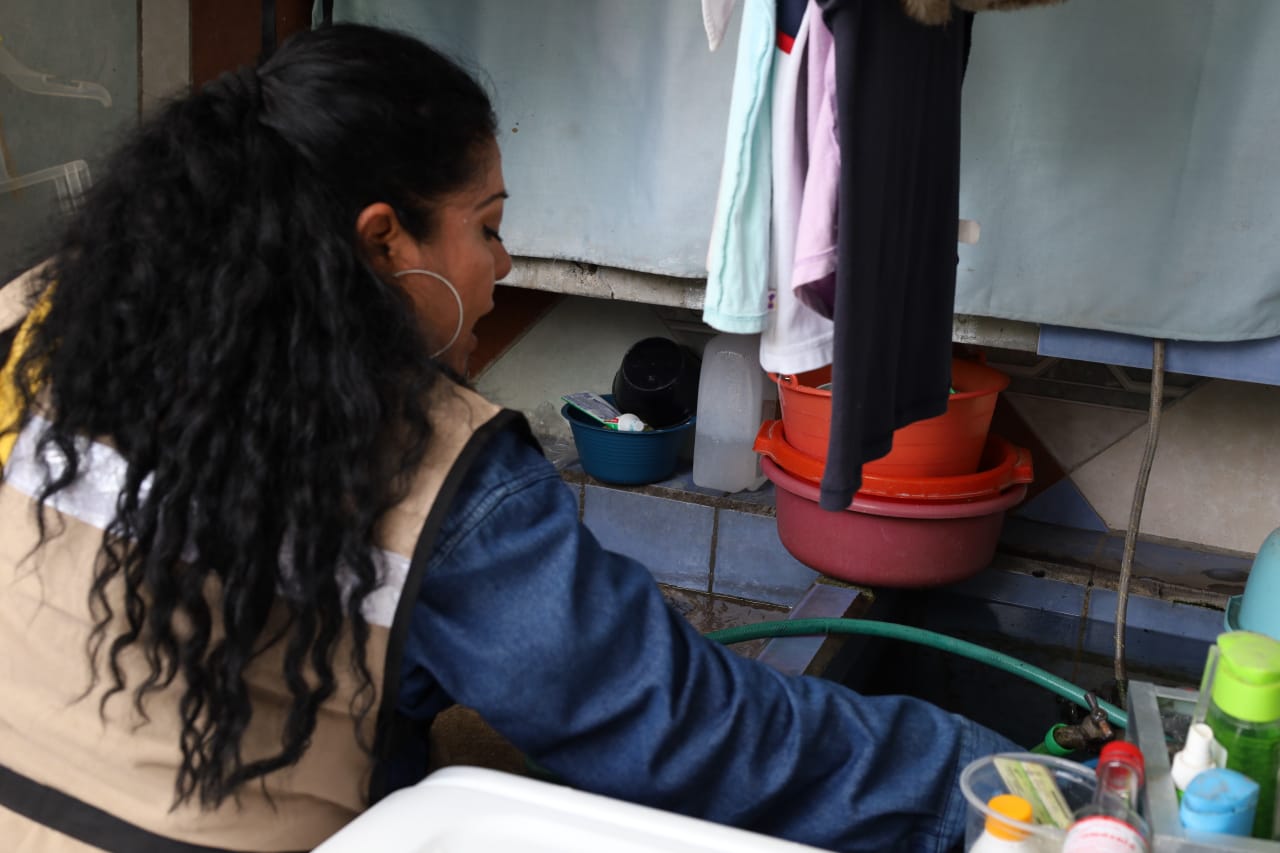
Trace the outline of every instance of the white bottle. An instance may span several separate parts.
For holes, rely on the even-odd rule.
[[[1187,786],[1198,773],[1215,766],[1213,758],[1213,748],[1216,742],[1211,728],[1205,723],[1196,723],[1189,727],[1184,748],[1175,755],[1172,762],[1170,773],[1179,801]]]
[[[1075,821],[1068,830],[1061,849],[1063,853],[1148,853],[1150,848],[1142,819],[1124,804],[1119,797],[1111,796],[1115,803],[1113,807],[1092,804],[1077,811]]]
[[[1000,817],[1023,823],[1033,823],[1033,808],[1025,798],[1011,794],[1002,794],[988,801],[988,808],[994,813],[986,817],[983,831],[969,849],[968,853],[1041,853],[1042,845],[1037,837],[1009,822],[1001,821]]]
[[[765,406],[776,399],[776,388],[761,368],[759,361],[759,335],[719,334],[708,343],[703,353],[699,384],[692,478],[698,486],[729,492],[758,488],[764,481],[758,457],[753,448],[755,438],[765,416]]]

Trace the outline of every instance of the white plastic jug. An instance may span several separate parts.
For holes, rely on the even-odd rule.
[[[710,341],[703,352],[699,386],[692,475],[694,483],[702,487],[732,492],[758,488],[764,481],[757,454],[752,449],[760,425],[770,414],[777,396],[776,386],[770,380],[759,364],[759,335],[719,334]]]

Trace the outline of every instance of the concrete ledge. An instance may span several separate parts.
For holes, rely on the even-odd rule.
[[[701,311],[704,305],[705,279],[675,277],[567,260],[520,257],[514,259],[514,268],[501,284],[520,288]],[[955,315],[952,340],[960,343],[1036,352],[1039,341],[1039,326],[1033,323],[967,315]]]

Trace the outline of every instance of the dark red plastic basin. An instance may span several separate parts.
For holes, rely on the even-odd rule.
[[[1006,512],[1026,496],[1027,486],[1021,483],[988,498],[963,501],[905,501],[859,494],[844,512],[829,512],[818,507],[819,487],[792,475],[766,457],[761,459],[764,473],[776,485],[776,509],[779,538],[793,557],[822,574],[854,583],[897,588],[926,587],[955,582],[973,576],[991,564]]]

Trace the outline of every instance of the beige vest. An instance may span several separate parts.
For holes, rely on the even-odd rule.
[[[358,743],[349,707],[355,680],[346,676],[321,711],[311,746],[298,764],[241,788],[238,800],[208,813],[192,805],[170,811],[178,763],[177,685],[148,699],[148,723],[132,710],[132,689],[107,704],[105,724],[98,712],[102,688],[80,700],[91,678],[84,649],[92,624],[88,606],[88,588],[104,525],[110,520],[124,460],[105,444],[93,443],[90,472],[51,500],[50,522],[63,531],[32,556],[38,538],[32,496],[40,481],[40,465],[33,457],[36,421],[23,432],[9,460],[0,489],[0,769],[0,849],[33,853],[97,850],[168,853],[199,850],[288,851],[311,849],[366,809],[373,760]],[[410,602],[422,580],[412,559],[421,532],[425,556],[463,474],[490,436],[520,418],[443,379],[431,407],[434,431],[431,448],[406,497],[383,521],[378,537],[385,584],[364,603],[372,634],[366,654],[378,694],[364,732],[368,744],[376,738],[375,726],[394,705],[403,632],[396,629],[402,595]],[[243,741],[246,760],[274,752],[288,700],[279,682],[280,656],[277,649],[257,659],[247,676],[253,691],[254,719]],[[137,655],[124,660],[134,686],[141,661]],[[120,820],[133,839],[99,829]],[[13,800],[16,784],[25,799]],[[336,661],[350,659],[340,647]],[[43,792],[32,807],[32,790]]]

